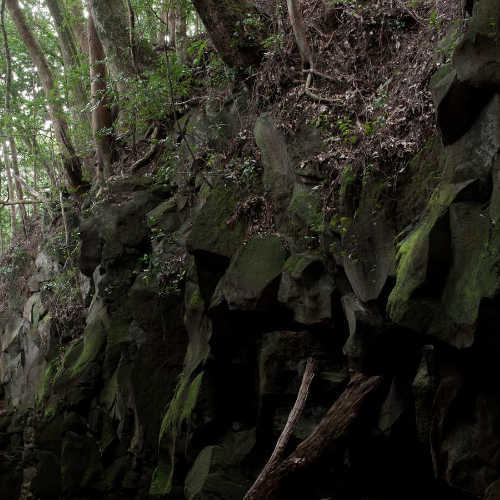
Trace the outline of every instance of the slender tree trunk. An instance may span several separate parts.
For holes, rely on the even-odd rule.
[[[191,0],[204,24],[215,47],[226,64],[231,67],[244,68],[256,64],[260,61],[263,52],[259,42],[262,37],[261,28],[257,19],[255,23],[244,23],[245,20],[259,15],[253,5],[247,0]]]
[[[9,121],[11,117],[11,103],[12,81],[12,63],[8,39],[5,24],[5,0],[2,0],[1,7],[0,17],[6,63],[6,78],[5,101],[5,110]],[[19,176],[18,158],[16,144],[12,132],[12,127],[9,123],[9,143],[13,170],[15,175]],[[27,216],[25,207],[21,205],[19,209],[22,221],[24,232],[26,235],[26,230]],[[23,192],[21,184],[16,179],[15,186],[17,191],[18,199],[23,201]]]
[[[8,154],[8,148],[5,140],[3,143],[3,151],[5,170],[7,179],[8,189],[8,198],[9,202],[13,202],[15,199],[13,182],[11,173],[10,168]],[[17,234],[16,209],[16,205],[10,205],[11,232],[12,237]]]
[[[88,0],[88,10],[92,14],[98,36],[102,44],[105,54],[109,59],[110,69],[114,78],[118,80],[120,76],[135,77],[135,70],[131,55],[130,42],[130,30],[127,10],[123,0]]]
[[[306,35],[306,28],[298,0],[287,0],[287,4],[290,20],[297,44],[302,60],[303,64],[308,65],[312,68],[313,66],[313,60],[312,53]]]
[[[76,44],[75,35],[64,15],[64,7],[60,4],[60,0],[45,0],[55,24],[64,64],[66,71],[68,74],[75,70],[79,65],[79,59]],[[79,111],[85,107],[87,100],[85,89],[80,79],[72,78],[71,90],[76,104],[80,109]]]
[[[14,176],[14,182],[17,194],[17,199],[21,202],[24,198],[22,185],[19,179],[20,175],[19,170],[17,149],[14,138],[13,136],[9,136],[9,141],[11,157],[11,161],[12,169]],[[19,205],[19,210],[21,217],[22,222],[25,235],[27,234],[27,215],[25,206]]]
[[[174,0],[168,0],[168,4],[166,7],[166,16],[168,33],[169,41],[169,45],[172,49],[176,49],[177,42],[176,37],[176,14],[177,16]]]
[[[89,55],[89,49],[87,33],[87,29],[82,5],[81,0],[73,0],[70,7],[73,15],[76,19],[73,24],[73,26],[77,40],[78,40],[81,51],[85,54]]]
[[[70,137],[68,125],[63,110],[61,103],[58,99],[57,91],[51,70],[39,44],[34,37],[20,8],[17,0],[6,0],[6,4],[20,36],[24,43],[38,72],[43,87],[46,95],[50,115],[54,128],[56,137],[63,160],[65,172],[70,186],[78,190],[84,186],[80,160],[76,155],[74,147]]]
[[[187,23],[186,8],[181,4],[176,4],[175,29],[175,33],[176,51],[181,60],[185,60],[186,52]]]
[[[40,161],[45,170],[53,188],[59,189],[57,179],[57,175],[51,163],[45,160],[42,154],[35,134],[33,134],[31,139],[32,143],[33,150],[37,157]]]
[[[109,102],[106,92],[106,68],[104,62],[104,53],[102,45],[97,34],[92,15],[88,16],[88,32],[90,63],[90,71],[92,102],[93,106],[92,119],[92,125],[94,138],[98,160],[98,178],[101,183],[111,174],[111,158],[112,154],[111,145],[111,139],[108,131],[112,125],[112,120]]]
[[[36,192],[38,189],[38,171],[34,162],[33,165],[33,187]],[[38,213],[38,210],[36,206],[37,205],[33,206],[33,214],[35,217]]]

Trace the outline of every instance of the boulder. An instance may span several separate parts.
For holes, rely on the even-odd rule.
[[[500,40],[500,9],[496,0],[483,0],[475,2],[473,15],[468,26],[468,30],[462,40],[455,49],[453,60],[459,80],[473,87],[500,89],[500,53],[498,49],[498,44]]]
[[[383,323],[383,319],[377,309],[372,305],[368,305],[361,302],[356,295],[351,293],[343,296],[341,300],[342,305],[347,322],[349,331],[349,336],[343,348],[343,351],[353,365],[361,368],[365,367],[370,361],[371,350],[381,332],[381,328]]]
[[[243,498],[251,485],[251,480],[243,475],[241,465],[251,452],[256,442],[256,435],[255,428],[237,432],[229,432],[223,439],[220,445],[207,446],[200,452],[186,478],[184,491],[186,500],[208,500],[216,498],[220,500],[232,500]]]
[[[230,222],[235,213],[237,203],[234,191],[222,186],[216,186],[211,192],[205,204],[193,222],[192,228],[187,240],[186,245],[188,251],[195,255],[204,253],[230,259],[242,241],[245,233],[245,224],[241,221]]]
[[[332,318],[332,295],[334,288],[333,280],[326,270],[324,263],[317,255],[305,254],[297,254],[288,258],[284,266],[278,296],[278,300],[294,312],[294,320],[305,325],[323,324],[329,322]]]
[[[177,230],[181,225],[181,220],[177,210],[177,203],[174,197],[163,202],[152,210],[147,215],[147,220],[148,224],[152,230],[157,232],[161,231],[165,234],[171,233]]]
[[[394,245],[395,233],[389,209],[382,199],[385,189],[385,184],[375,179],[368,178],[364,183],[359,204],[354,217],[344,223],[337,221],[342,233],[342,250],[340,259],[353,290],[362,302],[367,302],[378,298],[389,276],[393,274],[394,262]]]
[[[276,127],[271,116],[266,114],[258,118],[255,124],[254,132],[255,140],[262,153],[262,160],[264,168],[263,181],[265,190],[268,191],[278,207],[285,208],[291,196],[295,178],[294,169],[291,163],[286,141],[284,136]]]
[[[211,306],[212,307],[224,300],[230,310],[240,310],[244,311],[265,309],[275,302],[279,284],[278,281],[288,253],[281,239],[275,235],[265,237],[254,237],[243,247],[237,253],[232,260],[230,266],[217,286]]]

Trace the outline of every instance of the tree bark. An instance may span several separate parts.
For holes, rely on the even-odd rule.
[[[82,5],[81,0],[74,0],[71,4],[71,11],[75,19],[73,26],[75,33],[77,39],[79,43],[80,49],[84,54],[89,54],[89,50],[87,34],[87,29],[85,19],[83,13],[83,9]]]
[[[3,148],[4,164],[6,173],[8,188],[8,199],[10,203],[15,199],[13,182],[9,164],[7,143],[5,141],[3,144]],[[16,208],[15,204],[11,204],[10,207],[11,233],[12,237],[17,233],[17,225]]]
[[[113,77],[119,81],[121,76],[131,77],[135,77],[135,70],[132,58],[130,44],[130,30],[127,9],[123,0],[88,0],[88,10],[92,14],[98,36],[102,44],[105,53],[109,60],[110,69]]]
[[[17,0],[6,0],[6,4],[20,36],[24,43],[38,72],[47,100],[50,117],[53,124],[67,179],[71,187],[77,190],[81,189],[84,185],[82,174],[80,159],[76,156],[74,147],[70,138],[68,126],[61,103],[58,99],[57,91],[51,70],[39,44],[35,38],[27,23],[26,19],[20,8]]]
[[[313,66],[313,58],[311,49],[307,40],[306,32],[306,28],[298,0],[287,0],[287,4],[290,20],[296,41],[303,64],[308,65],[312,68]]]
[[[263,53],[260,44],[262,36],[258,13],[254,6],[247,0],[193,0],[193,4],[202,20],[209,35],[216,49],[225,63],[231,67],[246,68],[259,62]]]
[[[64,15],[64,7],[60,5],[60,0],[45,0],[48,8],[54,21],[65,68],[67,73],[75,70],[79,65],[79,59],[76,44],[76,37]],[[72,78],[71,90],[76,104],[79,108],[78,113],[84,108],[87,102],[87,98],[85,90],[80,79]],[[74,117],[75,119],[78,115],[75,111]]]
[[[368,406],[376,400],[383,381],[382,377],[369,377],[362,375],[356,375],[351,380],[348,386],[332,406],[327,414],[309,436],[289,456],[270,471],[258,487],[248,493],[244,500],[284,500],[288,498],[286,488],[290,486],[291,480],[314,465],[322,459],[340,452],[345,448],[346,443],[357,427]]]
[[[15,141],[13,136],[9,136],[9,142],[11,157],[11,161],[12,169],[14,176],[14,182],[17,194],[17,199],[21,201],[24,199],[24,195],[22,185],[18,179],[20,176],[19,170],[17,149]],[[27,220],[27,215],[25,207],[21,204],[19,208],[23,227],[26,236]]]
[[[98,178],[101,183],[110,175],[111,169],[111,158],[112,154],[111,145],[111,139],[108,132],[104,133],[98,133],[104,129],[110,129],[112,125],[112,120],[109,100],[106,93],[107,89],[106,80],[106,68],[103,61],[105,57],[102,45],[98,37],[92,15],[88,16],[88,35],[89,45],[90,67],[91,91],[93,108],[92,117],[92,124],[94,139],[98,160]]]
[[[309,393],[309,389],[315,374],[315,362],[310,358],[307,363],[297,397],[294,405],[291,411],[285,426],[282,432],[271,457],[262,471],[244,498],[244,500],[250,499],[262,486],[268,480],[268,476],[281,460],[283,456],[296,423],[299,419],[305,406],[306,401]]]
[[[5,26],[5,0],[2,0],[1,7],[0,17],[6,63],[6,79],[5,102],[5,110],[9,120],[11,117],[11,103],[12,81],[12,62],[11,58],[8,38]],[[12,127],[9,123],[9,142],[13,171],[15,175],[19,176],[18,158],[15,140],[12,134]],[[24,232],[26,235],[26,230],[27,216],[25,206],[20,206],[20,213]],[[16,179],[15,185],[19,201],[23,199],[23,190],[21,185]]]
[[[31,135],[31,141],[34,153],[36,153],[38,158],[45,170],[53,188],[60,189],[57,181],[57,175],[55,169],[51,163],[46,161],[41,153],[40,147],[35,134]],[[29,139],[26,140],[29,141]]]
[[[187,21],[186,10],[185,6],[181,4],[177,4],[176,9],[177,11],[175,21],[175,35],[176,47],[175,45],[176,52],[183,62],[186,58],[186,48],[187,26]]]

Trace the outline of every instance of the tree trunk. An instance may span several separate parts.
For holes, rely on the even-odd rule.
[[[57,175],[52,164],[44,159],[41,153],[40,147],[35,134],[33,134],[31,138],[33,150],[39,160],[44,168],[50,181],[53,188],[59,189],[57,179]]]
[[[15,200],[13,182],[9,163],[7,142],[3,142],[3,150],[4,162],[7,180],[8,190],[8,199],[10,203]],[[12,237],[17,233],[16,210],[16,205],[10,205],[11,232]]]
[[[110,70],[114,78],[118,80],[120,76],[135,77],[135,72],[130,45],[130,30],[127,9],[123,0],[88,0],[88,8],[93,17],[97,33],[104,49],[106,55],[109,59]]]
[[[75,70],[79,65],[79,60],[75,40],[75,36],[68,22],[63,13],[63,8],[60,3],[60,0],[45,0],[48,8],[54,21],[65,68],[68,74]],[[71,88],[74,100],[78,108],[73,114],[74,120],[78,117],[81,111],[85,106],[87,102],[87,98],[85,90],[80,79],[75,78],[71,78],[72,83]],[[80,117],[79,121],[83,121]]]
[[[89,50],[87,33],[87,29],[83,13],[83,9],[82,5],[81,0],[73,0],[70,7],[73,15],[76,19],[73,24],[73,26],[77,40],[78,40],[81,51],[85,54],[89,55]]]
[[[263,30],[260,24],[262,22],[255,7],[246,0],[193,0],[193,4],[203,22],[216,49],[225,63],[229,66],[239,68],[245,68],[258,63],[262,56],[262,48],[260,44]]]
[[[175,5],[174,0],[169,0],[166,9],[167,28],[168,30],[169,45],[172,49],[176,49],[176,16],[177,14]]]
[[[175,44],[176,51],[181,60],[185,61],[186,51],[187,24],[186,9],[184,5],[178,3],[176,7],[175,26]]]
[[[382,382],[382,377],[367,377],[363,375],[355,375],[345,390],[332,406],[326,415],[313,431],[288,457],[267,473],[263,480],[245,496],[245,500],[284,500],[290,497],[288,489],[290,489],[292,480],[297,480],[299,475],[322,459],[336,454],[344,450],[346,442],[357,428],[360,421],[368,406],[378,400],[374,396],[378,395]]]
[[[5,26],[5,0],[2,0],[1,7],[0,17],[2,34],[3,38],[6,63],[6,78],[5,101],[5,109],[8,119],[11,120],[11,103],[12,81],[12,63],[7,33]],[[12,134],[12,127],[9,123],[9,141],[13,170],[15,175],[19,175],[17,150],[14,138]],[[25,206],[20,206],[20,211],[24,232],[26,235],[26,228],[27,216]],[[15,183],[19,201],[23,199],[23,191],[21,185],[17,180]]]
[[[14,138],[13,136],[9,136],[9,141],[11,156],[11,161],[12,169],[14,176],[14,182],[17,194],[17,199],[21,201],[24,199],[23,189],[21,183],[18,179],[20,176],[19,170],[17,149]],[[26,209],[23,205],[19,205],[19,210],[21,217],[24,232],[26,235],[27,225],[27,216]]]
[[[34,37],[20,8],[17,0],[6,0],[6,4],[20,36],[24,43],[38,72],[47,100],[49,112],[54,128],[56,137],[63,160],[64,169],[68,180],[71,187],[78,190],[84,186],[80,159],[76,156],[74,147],[69,135],[68,125],[60,102],[57,98],[57,88],[55,85],[53,77],[46,58],[39,44]]]
[[[93,108],[92,117],[92,125],[94,138],[98,160],[98,179],[102,182],[110,175],[111,169],[111,142],[109,131],[112,125],[112,120],[110,107],[106,92],[106,68],[103,61],[105,57],[102,45],[98,37],[92,15],[88,16],[88,35],[89,45],[90,67],[91,91]],[[102,133],[103,129],[107,129],[106,133]]]
[[[312,53],[306,35],[306,28],[298,0],[287,0],[287,4],[290,20],[297,44],[302,60],[303,64],[313,67],[313,60]]]

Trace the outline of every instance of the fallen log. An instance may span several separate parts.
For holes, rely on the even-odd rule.
[[[285,426],[282,432],[271,457],[246,495],[243,500],[253,498],[254,491],[258,491],[262,483],[266,482],[267,477],[270,473],[279,463],[283,457],[290,437],[296,423],[299,419],[305,406],[309,391],[310,386],[314,377],[316,365],[313,359],[308,359],[299,390],[295,403],[291,411]]]
[[[344,449],[352,433],[363,416],[367,405],[373,404],[373,399],[381,387],[384,378],[377,376],[368,377],[364,375],[358,374],[353,377],[344,391],[331,407],[327,414],[308,437],[298,445],[295,451],[260,478],[260,482],[247,493],[244,500],[284,500],[286,496],[285,489],[293,477],[318,463],[322,458],[339,453]]]

